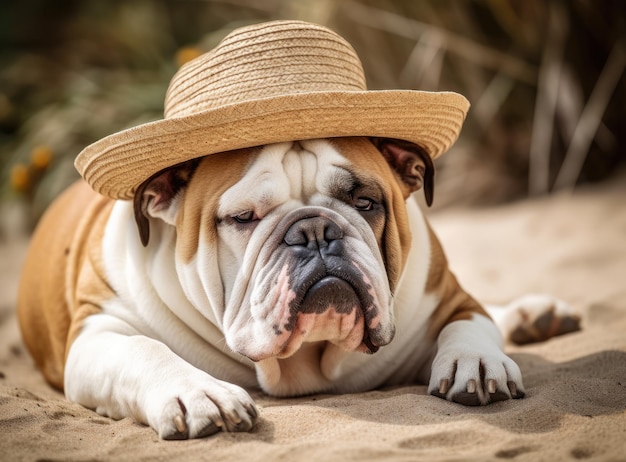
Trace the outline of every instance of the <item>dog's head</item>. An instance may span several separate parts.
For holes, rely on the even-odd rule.
[[[434,171],[431,158],[416,145],[396,140],[359,138],[338,138],[284,143],[212,155],[162,172],[145,182],[135,195],[135,214],[142,243],[159,249],[160,229],[176,226],[176,272],[186,295],[201,313],[221,328],[231,349],[256,361],[271,357],[285,358],[294,354],[304,342],[328,341],[345,350],[373,353],[391,341],[394,335],[393,292],[402,272],[411,241],[404,200],[423,185],[427,202],[431,203]]]

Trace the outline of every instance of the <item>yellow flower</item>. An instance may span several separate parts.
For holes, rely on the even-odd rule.
[[[196,47],[189,46],[187,47],[182,47],[177,51],[175,56],[175,60],[178,66],[179,67],[201,55],[203,51]]]
[[[21,164],[17,164],[12,167],[10,179],[11,185],[14,190],[22,193],[27,192],[30,186],[30,177],[27,165]]]
[[[40,170],[44,170],[49,166],[53,156],[53,152],[48,146],[43,145],[33,148],[31,154],[31,164],[35,169]]]

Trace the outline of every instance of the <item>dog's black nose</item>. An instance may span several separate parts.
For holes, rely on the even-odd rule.
[[[323,254],[331,253],[335,250],[339,251],[339,242],[343,237],[343,233],[340,227],[333,221],[324,217],[318,216],[299,220],[293,224],[287,231],[284,237],[284,242],[290,246],[295,246],[304,247],[312,251],[316,250]]]

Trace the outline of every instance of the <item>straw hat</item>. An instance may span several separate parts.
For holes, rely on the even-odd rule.
[[[367,91],[361,63],[353,48],[341,37],[324,27],[298,21],[276,21],[238,29],[229,34],[216,48],[181,67],[171,80],[165,100],[164,119],[145,124],[110,135],[85,148],[75,159],[75,167],[95,191],[115,199],[130,199],[140,184],[159,171],[185,161],[214,153],[290,140],[350,136],[372,136],[402,139],[421,145],[434,159],[445,152],[457,138],[469,106],[465,98],[457,93],[399,90]]]

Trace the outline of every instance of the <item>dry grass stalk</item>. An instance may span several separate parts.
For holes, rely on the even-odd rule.
[[[449,31],[443,28],[422,22],[380,9],[367,6],[352,0],[348,0],[342,3],[342,12],[353,21],[400,36],[418,41],[424,32],[430,31],[436,32],[442,39],[446,47],[451,53],[468,60],[479,66],[507,74],[518,81],[535,85],[537,70],[534,66],[514,56],[483,45],[473,40]]]
[[[623,74],[626,66],[626,54],[622,48],[620,43],[616,43],[613,48],[588,100],[583,110],[570,142],[566,155],[554,185],[555,189],[565,189],[572,191],[580,174],[586,157],[592,142],[602,121],[602,119],[611,97]]]
[[[548,34],[538,78],[538,87],[535,106],[529,161],[529,191],[531,195],[546,194],[549,190],[550,154],[554,131],[554,123],[560,84],[563,61],[563,53],[569,26],[561,2],[551,2],[549,10]]]

